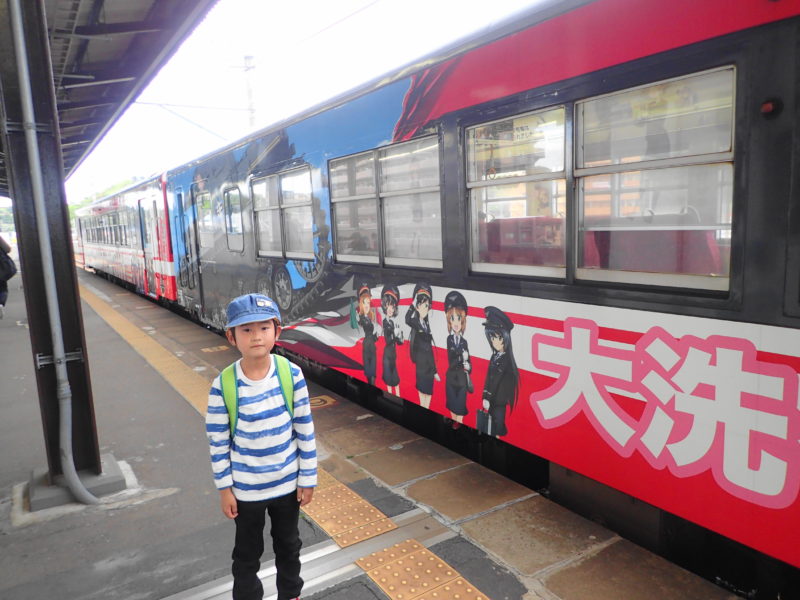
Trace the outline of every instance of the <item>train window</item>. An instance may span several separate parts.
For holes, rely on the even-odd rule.
[[[309,169],[305,168],[280,175],[280,195],[285,237],[285,249],[287,258],[313,259],[313,232],[312,189],[311,174]]]
[[[512,273],[564,277],[566,272],[566,240],[565,107],[557,107],[474,126],[467,130],[467,167],[472,229],[472,270],[481,272]]]
[[[427,137],[332,161],[329,166],[329,178],[332,201],[336,259],[344,261],[379,265],[381,248],[386,264],[441,268],[442,262],[441,205],[440,191],[439,146],[437,138]]]
[[[370,152],[332,161],[329,168],[330,191],[333,208],[333,218],[335,237],[335,248],[337,260],[377,264],[379,260],[378,251],[378,210],[376,190],[375,152]]]
[[[378,151],[379,169],[379,192],[382,209],[384,240],[384,254],[386,264],[419,266],[440,268],[442,263],[441,206],[440,189],[439,146],[437,138],[429,137],[387,147]]]
[[[734,68],[724,68],[581,101],[576,104],[576,176],[579,210],[577,276],[585,279],[719,290],[728,290],[733,177]]]
[[[278,176],[271,176],[266,178],[253,180],[251,184],[251,193],[255,217],[255,227],[257,238],[257,252],[259,256],[282,256],[282,245],[280,223],[280,209],[278,185]]]
[[[196,196],[197,217],[197,221],[199,233],[199,245],[204,248],[214,248],[213,209],[211,195],[207,192],[202,192]]]
[[[244,248],[243,229],[241,206],[241,195],[238,188],[231,188],[223,192],[224,200],[226,231],[228,249],[237,252],[242,252]]]
[[[128,238],[130,247],[138,246],[138,237],[136,231],[136,222],[135,213],[132,208],[127,208],[128,222]]]
[[[302,168],[259,179],[254,179],[251,183],[258,256],[282,256],[285,246],[285,254],[288,258],[299,259],[313,259],[313,224],[311,171],[307,168]]]

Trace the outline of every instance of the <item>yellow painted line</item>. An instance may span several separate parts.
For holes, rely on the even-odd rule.
[[[198,374],[158,343],[148,334],[117,312],[85,286],[79,284],[81,298],[122,337],[201,415],[205,415],[207,408],[207,401],[211,380]]]
[[[227,345],[221,345],[219,346],[210,347],[202,348],[200,352],[209,353],[224,351],[228,350],[231,347]]]

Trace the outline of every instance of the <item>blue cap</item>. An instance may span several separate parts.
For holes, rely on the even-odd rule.
[[[227,308],[227,321],[226,329],[230,329],[243,324],[276,319],[280,325],[281,319],[279,310],[275,302],[267,296],[260,294],[251,293],[236,298],[230,302]]]

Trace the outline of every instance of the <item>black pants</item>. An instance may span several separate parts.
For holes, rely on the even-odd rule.
[[[233,600],[261,600],[263,596],[263,586],[257,575],[264,548],[264,539],[265,513],[269,514],[271,525],[271,534],[275,559],[278,600],[289,600],[299,596],[303,586],[300,570],[301,565],[299,555],[302,543],[299,537],[298,523],[299,509],[296,492],[267,501],[249,502],[237,501],[236,533],[232,570],[234,579]]]

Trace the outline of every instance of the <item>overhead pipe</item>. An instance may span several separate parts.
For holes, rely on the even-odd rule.
[[[9,0],[12,33],[18,71],[24,130],[32,187],[48,314],[50,326],[57,385],[57,396],[59,408],[59,445],[62,471],[68,488],[76,499],[85,504],[96,504],[100,501],[85,488],[76,472],[72,450],[72,394],[69,382],[60,313],[55,278],[55,270],[45,207],[43,178],[41,169],[35,119],[20,0]]]

